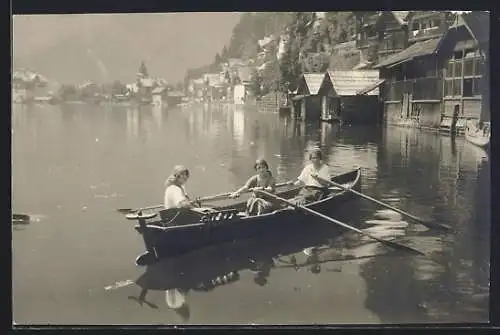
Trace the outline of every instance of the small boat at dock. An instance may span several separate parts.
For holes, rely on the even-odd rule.
[[[468,120],[466,126],[465,137],[467,141],[475,145],[483,148],[487,148],[490,142],[490,124],[485,122],[481,128],[471,120]]]
[[[136,259],[136,265],[149,265],[160,259],[178,256],[211,245],[217,245],[238,240],[274,234],[281,236],[288,234],[300,234],[300,229],[308,229],[312,225],[326,225],[333,230],[339,230],[338,226],[332,225],[316,218],[303,213],[292,207],[278,207],[274,212],[253,216],[245,216],[246,201],[240,201],[228,205],[212,208],[208,211],[193,209],[175,209],[176,213],[167,217],[164,213],[171,210],[138,211],[137,213],[127,215],[128,220],[138,220],[135,230],[141,234],[147,251]],[[347,188],[346,190],[338,189],[330,189],[330,193],[321,200],[307,204],[305,207],[326,215],[333,214],[347,202],[355,197],[348,189],[359,190],[361,185],[361,171],[359,167],[351,171],[334,176],[331,180]],[[275,194],[286,199],[292,199],[299,193],[300,188],[295,186]]]

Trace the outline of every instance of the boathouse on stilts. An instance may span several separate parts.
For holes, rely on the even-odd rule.
[[[383,84],[384,80],[379,78],[379,70],[346,70],[344,71],[327,71],[328,78],[327,82],[331,83],[333,89],[334,95],[330,102],[332,112],[330,115],[335,119],[339,119],[342,123],[353,124],[378,124],[382,119],[382,106],[379,100],[379,86]],[[327,119],[322,119],[326,121],[332,121]]]
[[[348,71],[328,71],[324,73],[305,73],[299,79],[296,94],[292,99],[292,115],[297,118],[307,120],[359,124],[376,124],[381,118],[382,109],[379,100],[379,86],[384,82],[379,77],[379,70],[350,70]]]
[[[292,99],[292,116],[299,119],[308,120],[318,120],[328,112],[328,102],[334,95],[331,83],[327,74],[325,73],[305,73],[299,78],[295,95]]]

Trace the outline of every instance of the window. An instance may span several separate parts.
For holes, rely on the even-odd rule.
[[[412,25],[412,30],[419,30],[420,28],[420,26],[419,21],[414,21]]]
[[[463,96],[466,97],[472,97],[473,95],[473,79],[471,78],[465,78],[463,81]]]
[[[461,50],[457,51],[455,51],[454,54],[454,59],[462,59],[463,57],[463,51]]]
[[[459,60],[459,62],[455,62],[454,71],[454,77],[461,77],[462,75],[462,64]]]
[[[453,77],[453,67],[454,63],[451,59],[450,61],[448,61],[445,73],[445,77]]]
[[[460,96],[462,93],[462,79],[454,79],[453,82],[453,96]]]
[[[474,60],[472,59],[465,59],[464,62],[464,76],[473,76],[474,74],[473,68],[474,62]]]
[[[434,19],[433,24],[434,27],[438,27],[441,26],[441,20],[439,19]]]
[[[421,25],[421,29],[426,29],[427,27],[428,26],[426,21],[422,21]]]
[[[367,36],[369,37],[373,37],[377,35],[377,32],[372,28],[370,28],[367,32]]]
[[[481,95],[482,93],[482,82],[481,78],[475,77],[477,78],[471,78],[473,83],[472,92],[473,95],[476,96]]]
[[[476,58],[474,61],[474,75],[482,75],[483,71],[483,67],[484,65],[481,61],[480,59]]]
[[[453,96],[453,80],[449,79],[447,79],[446,81],[445,79],[444,96]]]

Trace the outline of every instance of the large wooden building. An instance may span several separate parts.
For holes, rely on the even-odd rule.
[[[487,57],[488,27],[488,14],[484,12],[473,12],[459,16],[451,26],[448,14],[436,12],[428,12],[424,14],[416,13],[409,15],[409,45],[406,49],[379,62],[375,67],[380,69],[381,77],[387,80],[382,91],[386,123],[435,128],[451,126],[451,116],[457,105],[460,109],[458,127],[464,127],[466,118],[479,118],[484,104],[480,90],[482,84],[483,64]]]

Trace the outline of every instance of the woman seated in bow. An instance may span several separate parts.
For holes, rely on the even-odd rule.
[[[185,185],[189,177],[189,170],[185,167],[181,165],[178,165],[174,167],[172,172],[165,182],[164,205],[164,209],[177,208],[192,208],[193,205],[187,194],[185,189]]]
[[[258,159],[253,167],[257,172],[257,174],[249,178],[247,182],[239,189],[230,195],[230,198],[236,198],[240,196],[240,194],[251,189],[260,189],[271,193],[275,193],[275,180],[270,170],[267,162],[263,159]],[[251,198],[247,202],[246,215],[258,215],[271,212],[274,207],[272,203],[260,197],[254,192]]]
[[[164,205],[164,210],[160,212],[163,221],[171,221],[178,217],[180,213],[179,211],[167,211],[170,209],[188,209],[191,211],[183,211],[184,221],[189,222],[189,220],[198,220],[199,215],[215,211],[214,209],[206,207],[202,207],[200,201],[196,199],[192,201],[186,193],[185,185],[189,177],[189,170],[185,167],[181,165],[178,165],[174,167],[172,172],[165,182]],[[194,213],[198,214],[190,215],[189,212]]]

